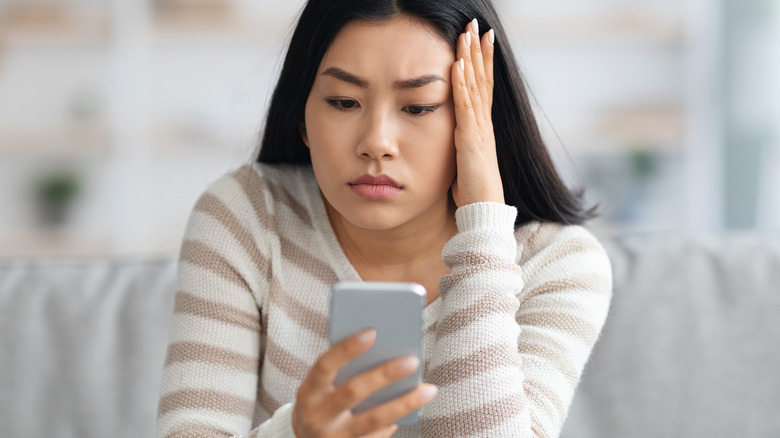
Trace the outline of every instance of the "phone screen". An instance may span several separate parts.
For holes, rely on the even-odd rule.
[[[374,282],[343,282],[335,285],[332,290],[329,323],[329,340],[332,345],[365,328],[373,327],[377,333],[375,343],[371,349],[348,364],[338,374],[335,383],[339,385],[356,375],[375,367],[389,360],[406,355],[416,355],[420,360],[421,365],[416,372],[376,392],[353,408],[353,413],[359,413],[402,395],[418,386],[421,380],[422,357],[423,313],[426,293],[424,287],[416,283]],[[416,424],[419,416],[419,410],[406,416],[396,423],[400,425]]]

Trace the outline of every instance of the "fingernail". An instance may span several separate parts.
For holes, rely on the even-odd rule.
[[[463,58],[462,57],[459,61],[459,69],[462,73],[464,71],[465,67],[465,63]]]
[[[358,336],[358,341],[362,344],[369,343],[375,338],[376,332],[373,328],[365,331]]]
[[[470,47],[471,43],[471,39],[470,32],[466,32],[465,37],[465,41],[466,45]]]
[[[490,29],[488,33],[489,39],[489,41],[491,45],[494,45],[495,41],[495,34],[493,29]]]
[[[432,400],[438,392],[438,388],[434,385],[428,384],[424,384],[419,393],[421,400],[426,401]]]
[[[475,17],[472,21],[472,25],[474,33],[478,36],[479,34],[479,28],[478,21]]]
[[[415,356],[411,356],[403,359],[398,365],[399,371],[411,371],[415,369],[419,366],[419,359]]]

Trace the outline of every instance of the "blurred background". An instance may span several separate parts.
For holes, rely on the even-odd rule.
[[[268,102],[302,0],[0,0],[0,258],[174,255],[178,251],[189,211],[208,184],[227,172],[253,160]],[[685,230],[780,229],[780,0],[494,0],[533,96],[540,124],[557,163],[571,184],[586,186],[589,201],[600,204],[602,216],[591,225],[603,232]]]

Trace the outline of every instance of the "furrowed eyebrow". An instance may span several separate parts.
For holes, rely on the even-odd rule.
[[[402,80],[394,82],[394,88],[401,89],[406,89],[419,88],[433,82],[439,81],[446,82],[445,79],[438,75],[434,74],[430,74],[415,78]],[[366,80],[343,70],[337,67],[330,67],[323,72],[322,75],[329,75],[345,82],[353,84],[363,88],[367,88],[369,84]]]

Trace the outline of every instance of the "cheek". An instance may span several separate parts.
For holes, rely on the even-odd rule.
[[[308,145],[312,158],[322,155],[331,147],[328,140],[334,138],[334,132],[333,124],[328,122],[326,115],[321,108],[318,108],[309,102],[306,107],[305,116],[305,123],[308,140]]]
[[[436,167],[439,172],[443,172],[450,170],[454,175],[455,169],[455,155],[454,132],[455,126],[454,115],[450,118],[448,113],[444,113],[439,117],[433,118],[421,128],[415,131],[418,138],[415,142],[419,147],[415,148],[418,155],[418,159],[427,165]]]

